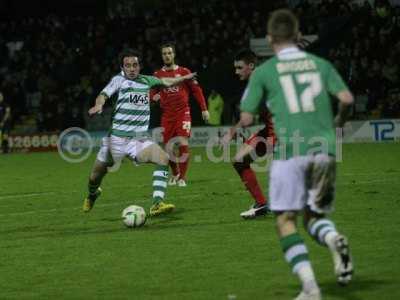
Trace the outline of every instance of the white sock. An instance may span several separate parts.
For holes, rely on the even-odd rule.
[[[331,231],[327,233],[325,237],[325,242],[328,246],[331,251],[332,251],[336,250],[335,245],[335,240],[338,235],[339,235],[337,231]]]
[[[315,279],[315,277],[311,264],[307,263],[309,264],[304,264],[297,270],[297,274],[299,278],[302,283],[303,289],[303,291],[308,292],[314,291],[315,290],[319,290],[319,288]]]
[[[336,237],[339,235],[337,231],[332,231],[328,233],[327,233],[325,237],[325,241],[329,248],[331,252],[335,268],[336,269],[340,263],[340,256],[336,249],[335,242]]]

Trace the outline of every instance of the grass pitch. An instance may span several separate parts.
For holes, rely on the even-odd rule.
[[[83,214],[80,210],[86,191],[87,178],[94,157],[80,164],[68,164],[55,153],[17,154],[0,156],[0,299],[229,299],[291,299],[300,291],[300,286],[284,261],[275,231],[273,217],[244,221],[238,214],[249,207],[251,200],[233,169],[228,163],[192,162],[189,171],[187,188],[170,187],[167,192],[167,200],[177,205],[177,210],[169,216],[148,219],[146,225],[138,230],[125,228],[120,218],[121,210],[131,204],[141,205],[148,211],[150,205],[152,165],[133,167],[129,162],[124,163],[119,173],[110,173],[103,183],[103,194],[90,214]],[[330,255],[327,250],[315,244],[302,231],[310,251],[310,256],[325,299],[367,300],[372,299],[400,299],[400,225],[400,144],[354,144],[344,146],[344,163],[340,163],[338,172],[336,210],[333,216],[338,228],[349,237],[356,266],[354,281],[346,288],[336,286]],[[203,149],[193,149],[191,153],[206,157]],[[259,180],[266,186],[266,175],[259,173]]]

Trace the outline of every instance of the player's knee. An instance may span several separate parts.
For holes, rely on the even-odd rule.
[[[235,155],[233,159],[233,163],[235,164],[236,163],[243,163],[243,157],[238,155]]]
[[[89,183],[93,185],[97,184],[97,183],[100,179],[99,173],[94,171],[93,170],[89,176]]]
[[[159,164],[162,165],[168,165],[169,161],[169,157],[168,153],[164,151],[160,151],[159,158]]]
[[[276,226],[280,236],[286,236],[296,232],[296,213],[294,212],[281,212],[276,214]]]
[[[321,214],[313,212],[307,205],[305,209],[304,208],[303,225],[304,227],[307,231],[310,226],[310,225],[319,219],[323,218],[326,216],[323,214]]]
[[[182,146],[188,146],[189,144],[188,138],[180,136],[178,140],[179,145]]]
[[[100,161],[96,161],[92,171],[89,176],[89,182],[95,184],[104,177],[104,176],[107,172],[107,170],[108,164]]]
[[[252,162],[254,161],[251,155],[249,154],[242,155],[244,154],[241,153],[239,153],[234,157],[233,162],[242,163],[243,165],[244,166],[249,167]]]
[[[249,168],[249,165],[242,161],[234,161],[233,164],[233,166],[238,173],[241,174],[245,169]]]

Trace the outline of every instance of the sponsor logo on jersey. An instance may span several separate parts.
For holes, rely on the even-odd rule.
[[[146,94],[130,94],[129,97],[129,102],[136,105],[148,105],[149,103],[149,96]]]
[[[166,88],[165,88],[162,90],[166,93],[178,93],[180,89],[179,90],[179,86],[174,86]]]

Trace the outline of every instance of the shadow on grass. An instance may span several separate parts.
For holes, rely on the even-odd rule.
[[[320,286],[323,298],[327,297],[329,298],[334,297],[339,299],[350,300],[362,300],[366,299],[365,296],[370,291],[383,290],[389,285],[395,286],[396,282],[392,281],[384,280],[377,280],[357,277],[347,286],[339,286],[332,278],[332,281],[321,282]],[[292,297],[295,297],[300,291],[300,285],[293,285],[291,284],[285,288],[292,294]],[[382,298],[392,299],[396,299],[398,298],[393,298],[389,295],[384,293]],[[355,295],[360,292],[363,295]],[[280,294],[275,293],[277,297]]]
[[[144,227],[131,229],[125,227],[122,222],[122,218],[109,218],[89,219],[83,220],[85,225],[80,224],[73,227],[66,228],[65,226],[57,224],[53,227],[45,226],[37,226],[31,227],[25,226],[8,230],[0,231],[0,237],[2,236],[7,238],[7,240],[17,240],[43,238],[65,238],[70,236],[91,235],[98,235],[128,232],[134,232],[170,230],[193,228],[198,228],[198,229],[210,226],[227,225],[231,225],[243,222],[241,219],[231,220],[220,220],[216,219],[211,221],[207,221],[199,220],[199,223],[195,220],[188,223],[182,223],[183,217],[190,209],[179,208],[171,214],[148,218]],[[201,208],[195,210],[211,210],[211,208]],[[97,225],[92,225],[94,221]]]
[[[148,217],[146,224],[142,228],[129,229],[124,226],[121,217],[110,217],[92,218],[96,215],[87,216],[91,218],[82,218],[83,225],[79,223],[72,227],[67,227],[61,224],[57,224],[42,226],[23,226],[0,231],[0,237],[10,240],[16,240],[42,238],[53,238],[55,237],[62,238],[70,236],[110,234],[131,231],[143,232],[152,231],[184,229],[192,228],[200,230],[205,227],[210,227],[222,225],[236,225],[242,223],[243,225],[255,222],[264,222],[267,220],[273,220],[272,215],[262,216],[255,219],[248,220],[244,220],[238,216],[235,220],[222,218],[222,219],[216,218],[210,221],[206,221],[202,219],[194,220],[189,222],[185,221],[185,216],[189,215],[191,211],[212,211],[214,208],[201,207],[203,208],[179,208],[170,214],[153,217]]]
[[[326,282],[321,283],[320,285],[323,295],[334,296],[342,299],[351,300],[362,300],[365,298],[355,295],[355,293],[360,292],[366,292],[380,289],[384,289],[388,285],[394,284],[396,283],[387,280],[383,280],[362,278],[357,277],[347,286],[339,286],[336,282],[332,281]]]
[[[213,178],[202,178],[200,179],[191,179],[190,182],[191,184],[206,183],[214,183],[215,181],[215,179]]]

